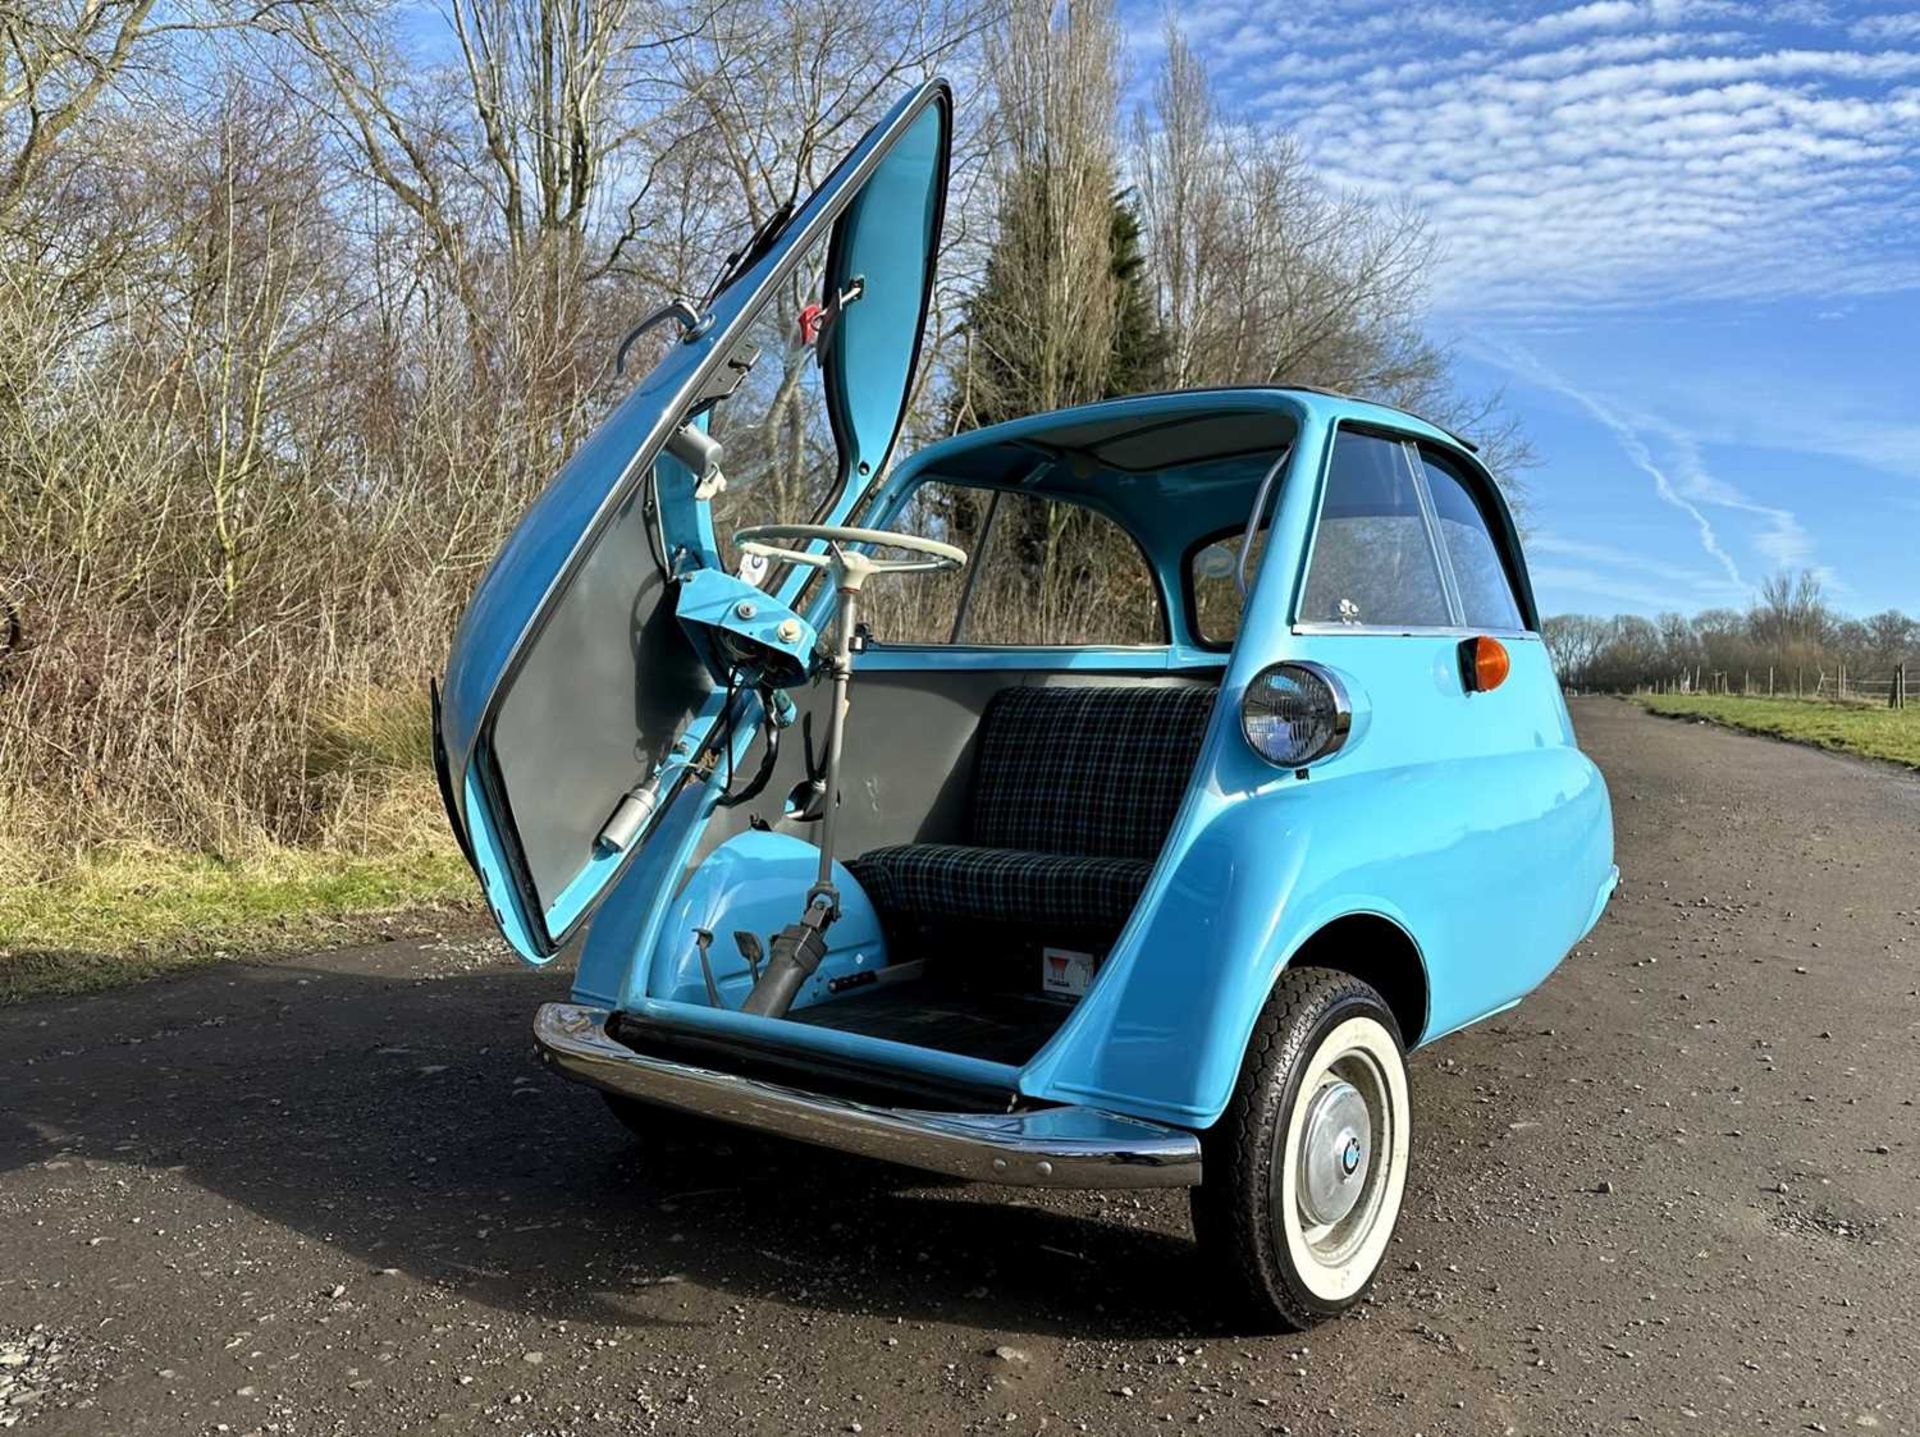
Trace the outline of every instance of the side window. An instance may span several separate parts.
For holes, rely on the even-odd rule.
[[[1196,637],[1208,645],[1230,645],[1238,635],[1244,602],[1237,579],[1243,530],[1237,530],[1202,546],[1189,557],[1188,578],[1194,602],[1193,617]],[[1250,582],[1258,572],[1268,532],[1264,524],[1254,536],[1246,567]]]
[[[1114,521],[1090,509],[1037,496],[927,482],[917,488],[889,527],[954,542],[969,551],[969,566],[958,572],[875,586],[865,596],[865,614],[877,638],[888,643],[1082,646],[1160,644],[1167,639],[1158,585],[1136,542]]]
[[[955,622],[970,573],[981,558],[981,539],[996,497],[994,492],[936,483],[918,485],[904,504],[883,527],[955,544],[967,552],[969,564],[963,569],[914,575],[869,584],[860,600],[860,619],[881,642],[908,645],[944,645],[952,641]],[[869,512],[856,516],[852,523],[871,525],[875,517]]]
[[[1453,622],[1426,521],[1402,444],[1394,441],[1342,430],[1336,440],[1298,621],[1371,626],[1446,627]]]
[[[1487,518],[1467,483],[1443,457],[1421,450],[1421,458],[1438,521],[1441,538],[1453,570],[1466,624],[1476,628],[1519,630],[1525,625],[1509,574]]]

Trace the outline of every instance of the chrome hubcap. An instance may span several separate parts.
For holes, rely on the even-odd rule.
[[[1346,1018],[1321,1037],[1291,1095],[1284,1127],[1276,1125],[1269,1207],[1276,1243],[1291,1272],[1319,1300],[1341,1304],[1356,1297],[1376,1271],[1391,1237],[1403,1193],[1407,1160],[1408,1105],[1403,1061],[1390,1030],[1368,1016]]]
[[[1315,1093],[1300,1131],[1298,1203],[1303,1217],[1310,1226],[1330,1227],[1348,1217],[1366,1189],[1372,1156],[1370,1144],[1373,1126],[1368,1103],[1358,1088],[1343,1079],[1331,1078]]]

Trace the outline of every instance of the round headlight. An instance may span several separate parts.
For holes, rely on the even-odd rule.
[[[1242,729],[1250,746],[1265,760],[1281,768],[1299,768],[1336,752],[1345,740],[1351,724],[1351,710],[1344,692],[1335,676],[1317,664],[1290,662],[1273,665],[1261,671],[1247,688],[1242,705]]]

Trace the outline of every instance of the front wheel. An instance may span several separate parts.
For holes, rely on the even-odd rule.
[[[1359,1301],[1378,1271],[1397,1222],[1407,1177],[1411,1134],[1407,1076],[1399,1032],[1390,1010],[1371,986],[1343,972],[1308,967],[1284,973],[1255,1027],[1235,1092],[1221,1120],[1203,1136],[1203,1183],[1192,1192],[1193,1223],[1202,1254],[1224,1285],[1260,1318],[1296,1330],[1337,1315]]]

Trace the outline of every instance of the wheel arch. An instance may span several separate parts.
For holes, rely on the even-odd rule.
[[[1342,915],[1320,925],[1293,950],[1280,972],[1307,966],[1338,970],[1364,981],[1380,993],[1399,1026],[1404,1047],[1410,1051],[1425,1038],[1430,1011],[1430,984],[1424,957],[1410,932],[1399,922],[1381,913],[1360,911]]]

